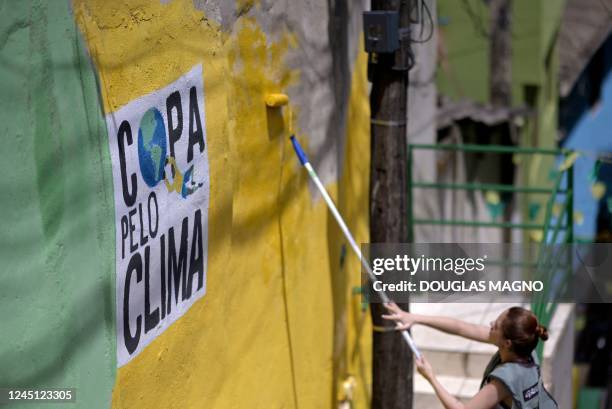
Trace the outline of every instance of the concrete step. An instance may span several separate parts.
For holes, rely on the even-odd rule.
[[[462,401],[466,401],[472,398],[478,392],[480,385],[480,380],[468,378],[440,375],[437,377],[440,382],[449,392]],[[414,379],[414,409],[444,409],[430,384],[419,374],[415,374]]]
[[[477,392],[485,367],[497,349],[492,345],[468,340],[440,332],[423,326],[418,325],[413,328],[412,333],[416,344],[430,362],[436,374],[455,388],[453,393],[460,398],[469,399]],[[569,304],[559,304],[549,328],[550,339],[545,343],[542,371],[545,385],[558,402],[560,408],[571,407],[572,396],[571,379],[567,374],[571,373],[574,335],[573,306]],[[513,303],[478,304],[474,303],[432,304],[412,303],[411,311],[418,314],[449,316],[470,322],[487,326],[493,321],[506,309],[517,304]],[[419,387],[418,403],[414,408],[441,408],[436,398],[427,382],[419,375],[415,374],[415,399],[417,399],[417,385],[425,384]],[[472,386],[459,387],[463,383]]]
[[[416,344],[424,354],[438,374],[454,377],[463,377],[480,379],[487,364],[498,348],[492,345],[469,340],[432,329],[418,324],[413,328],[412,333]],[[435,304],[422,304],[416,303],[411,305],[411,311],[417,314],[436,315],[446,316],[477,324],[488,326],[490,322],[495,320],[503,310],[517,304],[501,304],[457,303]]]

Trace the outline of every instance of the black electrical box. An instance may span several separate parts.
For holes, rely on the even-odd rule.
[[[366,11],[363,15],[363,22],[365,41],[365,47],[367,52],[372,53],[393,53],[399,49],[399,13],[396,11]]]

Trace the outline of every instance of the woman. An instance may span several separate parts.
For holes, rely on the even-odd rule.
[[[482,342],[491,343],[499,348],[487,366],[483,378],[480,391],[465,404],[454,397],[439,383],[430,365],[424,357],[416,360],[417,369],[422,376],[430,382],[437,396],[446,409],[493,409],[497,408],[514,409],[548,409],[557,408],[557,404],[549,393],[545,390],[541,379],[535,351],[539,339],[545,340],[549,337],[546,328],[538,324],[537,319],[533,313],[521,307],[513,307],[505,311],[489,327],[469,323],[447,317],[418,315],[403,311],[394,303],[385,304],[388,314],[382,318],[396,322],[397,330],[409,329],[413,324],[422,324],[447,333]]]

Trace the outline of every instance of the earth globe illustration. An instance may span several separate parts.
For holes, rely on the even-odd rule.
[[[155,187],[164,177],[164,169],[167,150],[165,125],[161,113],[155,108],[150,108],[143,116],[140,123],[138,134],[138,150],[139,162],[142,176],[144,180],[149,187]]]

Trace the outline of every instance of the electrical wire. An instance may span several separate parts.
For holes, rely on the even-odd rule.
[[[418,43],[416,44],[424,43],[428,42],[433,37],[434,31],[434,23],[432,14],[430,9],[427,4],[426,0],[420,0],[419,22],[420,28],[419,39],[412,38],[410,39],[412,43]],[[424,17],[426,13],[429,27],[429,32],[427,36],[423,39],[423,34],[425,29],[426,23]]]

